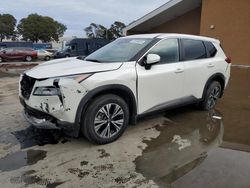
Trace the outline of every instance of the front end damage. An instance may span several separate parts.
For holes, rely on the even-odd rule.
[[[80,126],[75,120],[76,115],[79,104],[81,100],[86,94],[88,90],[75,80],[71,78],[67,77],[56,78],[40,79],[36,79],[24,74],[20,79],[19,94],[21,103],[24,107],[24,116],[27,121],[32,125],[38,128],[45,129],[66,129],[68,134],[70,132],[72,136],[77,136],[79,132]],[[44,90],[42,94],[40,90]]]

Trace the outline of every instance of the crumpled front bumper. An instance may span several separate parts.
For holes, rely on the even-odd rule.
[[[62,129],[58,127],[56,123],[52,123],[51,121],[44,119],[46,118],[40,118],[42,119],[33,116],[29,114],[25,111],[24,110],[23,115],[27,122],[31,124],[31,125],[36,127],[40,129]]]

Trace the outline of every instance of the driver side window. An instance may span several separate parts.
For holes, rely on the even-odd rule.
[[[162,41],[161,41],[155,46],[150,50],[148,54],[156,54],[160,56],[161,57],[160,64],[173,63],[179,62],[179,54],[178,39],[167,39]]]

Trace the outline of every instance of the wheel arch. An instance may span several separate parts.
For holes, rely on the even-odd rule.
[[[129,116],[129,121],[131,124],[135,124],[136,120],[137,112],[137,108],[136,101],[135,97],[133,93],[127,86],[116,84],[111,84],[113,85],[109,85],[101,86],[90,91],[82,98],[78,106],[76,115],[75,120],[75,122],[80,129],[80,125],[82,117],[84,114],[88,106],[96,97],[107,94],[114,94],[119,96],[125,100],[129,107],[130,117]]]
[[[221,73],[215,73],[217,74],[213,74],[212,77],[211,75],[207,81],[203,90],[202,99],[203,100],[205,96],[206,92],[206,91],[211,83],[214,81],[217,81],[221,84],[222,90],[220,98],[221,96],[222,98],[225,86],[225,76]]]

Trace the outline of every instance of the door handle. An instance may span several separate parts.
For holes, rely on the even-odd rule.
[[[175,72],[176,73],[181,73],[185,71],[181,68],[177,68]]]
[[[210,63],[206,66],[209,68],[211,68],[215,66],[214,64]]]

